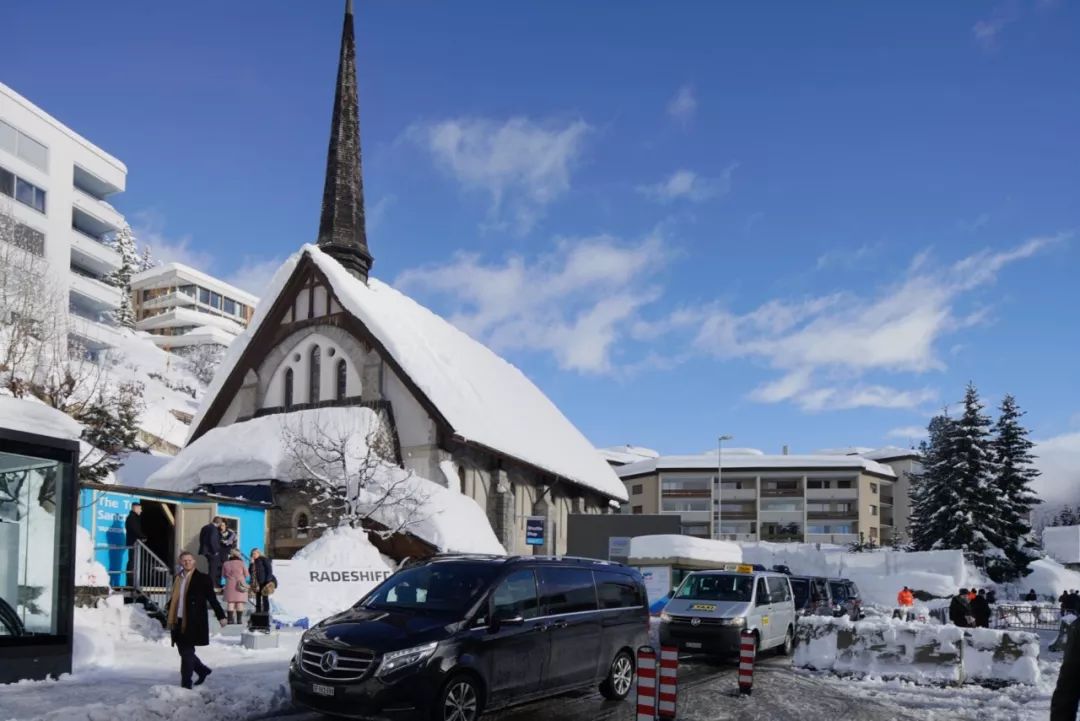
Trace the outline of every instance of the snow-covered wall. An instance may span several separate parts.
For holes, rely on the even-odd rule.
[[[800,618],[797,625],[794,662],[796,666],[853,675],[904,679],[917,683],[958,683],[988,680],[1036,684],[1040,677],[1038,661],[1039,637],[1031,633],[990,629],[964,629],[951,625],[908,623],[882,618],[853,622],[846,618],[810,616]]]

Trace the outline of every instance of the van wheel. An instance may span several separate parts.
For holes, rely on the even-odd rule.
[[[467,675],[459,675],[451,678],[449,682],[444,686],[432,715],[433,721],[476,721],[481,715],[481,696],[479,687],[475,680]]]
[[[632,686],[634,675],[633,661],[629,653],[624,650],[617,654],[610,667],[608,675],[600,685],[600,692],[607,700],[622,700],[626,698]]]
[[[787,630],[784,642],[778,649],[778,654],[782,656],[792,656],[794,645],[793,632],[791,627],[789,626]]]

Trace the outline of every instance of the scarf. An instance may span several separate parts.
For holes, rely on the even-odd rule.
[[[179,574],[175,576],[170,600],[168,618],[168,626],[170,630],[175,629],[176,627],[178,603],[185,603],[187,593],[190,589],[193,578],[188,577],[188,582],[184,590],[184,594],[182,599],[180,592],[183,579],[183,574]],[[185,614],[181,620],[180,632],[185,633],[189,613]],[[194,569],[190,575],[193,576],[195,572]]]

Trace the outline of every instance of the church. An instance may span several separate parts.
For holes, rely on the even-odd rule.
[[[278,452],[266,428],[316,411],[354,420],[357,429],[375,422],[387,431],[386,461],[475,502],[507,554],[565,553],[568,514],[611,512],[627,499],[624,484],[586,438],[520,370],[422,305],[370,275],[373,262],[365,228],[352,3],[346,4],[317,243],[303,246],[278,271],[246,331],[233,342],[211,385],[180,455],[148,479],[148,485],[179,490],[207,489],[252,495],[251,485],[263,488],[273,505],[267,546],[276,557],[288,557],[317,535],[316,528],[335,524],[301,492],[297,470],[288,464],[264,461]],[[451,551],[439,539],[421,538],[434,549]],[[544,518],[539,536],[537,517]],[[468,523],[467,513],[455,522]]]

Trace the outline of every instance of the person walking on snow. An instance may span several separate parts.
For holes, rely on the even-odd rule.
[[[197,657],[195,647],[209,645],[209,626],[207,614],[208,607],[213,610],[220,624],[224,626],[226,615],[217,599],[209,577],[196,569],[194,555],[185,550],[178,558],[182,570],[175,578],[172,587],[167,617],[172,643],[176,647],[181,659],[181,686],[189,690],[195,685],[201,685],[212,670]],[[193,671],[197,679],[192,681]]]
[[[225,579],[224,595],[227,611],[229,624],[240,624],[248,597],[247,570],[243,562],[241,554],[238,549],[233,548],[230,552],[228,560],[223,564],[223,572]]]
[[[900,612],[900,616],[902,620],[906,621],[910,620],[912,610],[914,603],[914,596],[910,589],[905,585],[898,594],[897,598]]]

